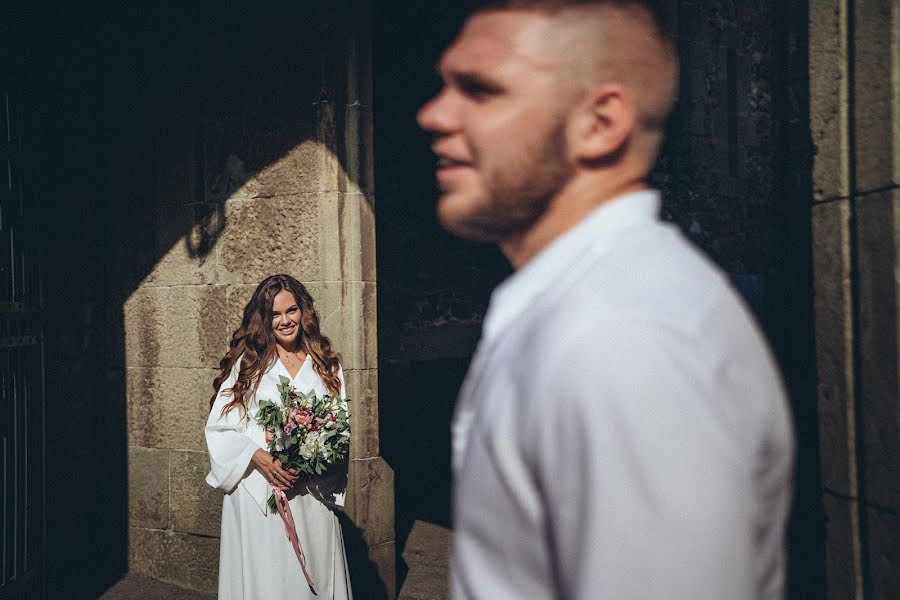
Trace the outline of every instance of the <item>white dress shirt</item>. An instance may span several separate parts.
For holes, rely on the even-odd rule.
[[[787,403],[776,367],[751,316],[720,271],[690,245],[674,227],[658,221],[659,194],[643,190],[610,201],[552,243],[494,291],[485,320],[483,335],[462,389],[453,423],[454,529],[451,589],[454,599],[520,600],[534,598],[594,599],[741,600],[782,597],[784,582],[784,530],[790,502],[793,439]]]

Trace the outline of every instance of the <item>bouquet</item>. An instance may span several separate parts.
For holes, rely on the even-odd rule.
[[[256,420],[264,429],[269,452],[280,461],[284,469],[294,469],[308,475],[321,475],[329,468],[346,459],[349,449],[350,429],[347,399],[330,395],[317,396],[312,391],[307,394],[299,393],[286,377],[281,376],[277,387],[281,401],[260,400]],[[275,494],[268,499],[268,506],[275,511]]]

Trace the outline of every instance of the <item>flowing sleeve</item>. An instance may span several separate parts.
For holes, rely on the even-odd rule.
[[[246,435],[247,421],[241,410],[235,409],[222,416],[222,409],[231,399],[231,395],[224,392],[233,386],[237,379],[240,361],[238,360],[228,378],[222,383],[210,413],[205,429],[205,436],[210,459],[211,468],[206,480],[210,486],[228,492],[232,491],[246,474],[249,468],[251,457],[260,446]]]

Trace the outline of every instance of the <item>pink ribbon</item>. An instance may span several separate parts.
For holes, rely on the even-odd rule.
[[[273,486],[275,501],[277,509],[284,523],[287,536],[291,543],[302,569],[303,573],[312,592],[316,594],[314,583],[307,570],[305,558],[300,544],[292,514],[287,498],[283,490],[277,487]]]

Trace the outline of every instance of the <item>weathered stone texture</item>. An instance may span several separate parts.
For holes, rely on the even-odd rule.
[[[346,103],[343,110],[342,133],[344,141],[344,161],[347,182],[341,188],[348,192],[361,192],[371,196],[373,192],[373,177],[374,173],[372,132],[373,118],[371,110],[373,105],[372,68],[366,36],[359,31],[355,31],[343,40],[343,69],[347,74],[345,90]]]
[[[359,140],[351,144],[347,144],[348,150],[346,159],[347,191],[353,193],[357,192],[371,196],[373,189],[373,176],[374,172],[371,140],[372,116],[370,111],[371,103],[371,90],[367,89],[363,98],[350,101],[345,110],[345,121],[346,127],[345,138]],[[369,66],[357,64],[357,68],[364,68]],[[371,81],[365,87],[370,88]]]
[[[864,195],[857,200],[857,224],[859,251],[858,271],[860,332],[858,342],[865,360],[860,363],[863,392],[862,404],[864,429],[859,436],[865,446],[866,476],[866,502],[900,511],[900,374],[898,370],[898,345],[900,341],[900,306],[898,302],[896,273],[900,238],[896,231],[897,216],[900,211],[900,189]]]
[[[892,2],[881,0],[857,0],[851,4],[855,11],[854,48],[855,132],[861,148],[856,154],[856,184],[859,191],[864,192],[899,184],[895,153],[900,146],[897,136],[898,129],[894,121],[897,116],[897,105],[900,101],[900,78],[897,74],[900,67],[900,59],[897,54],[900,50],[892,39],[892,34],[900,29],[900,17],[895,6],[892,20]]]
[[[378,388],[378,371],[373,369],[366,370],[349,370],[344,372],[348,396],[350,397],[351,423],[352,436],[351,441],[351,458],[369,458],[379,456],[379,411],[377,394]]]
[[[158,206],[151,224],[155,245],[154,254],[161,257],[154,265],[142,282],[142,286],[163,285],[203,285],[217,282],[216,255],[200,252],[201,248],[224,226],[224,216],[217,206],[206,204],[188,204],[190,205]]]
[[[894,600],[900,597],[900,515],[875,508],[870,507],[867,511],[869,538],[870,542],[869,551],[869,562],[871,570],[872,600]]]
[[[227,334],[224,328],[225,300],[225,288],[220,286],[139,287],[124,304],[125,353],[128,367],[176,367],[189,368],[216,367],[226,346]]]
[[[288,273],[302,280],[315,280],[319,278],[319,231],[318,204],[320,200],[316,194],[299,194],[288,197],[280,197],[267,200],[233,200],[226,204],[226,226],[218,242],[220,268],[231,273],[239,273],[244,283],[257,284],[267,276],[278,273]]]
[[[370,549],[369,556],[370,560],[374,564],[376,572],[386,592],[385,597],[391,599],[396,597],[396,549],[394,540],[376,545]],[[356,590],[355,594],[360,595]]]
[[[452,529],[424,521],[417,520],[410,531],[405,544],[402,555],[408,565],[422,565],[447,566],[450,560],[452,541]]]
[[[206,484],[205,478],[209,470],[209,459],[206,452],[172,451],[170,462],[171,500],[172,527],[174,531],[210,536],[218,536],[220,530],[222,503],[222,493]]]
[[[394,479],[393,472],[389,465],[381,458],[350,460],[348,491],[346,506],[346,513],[362,531],[365,541],[372,547],[395,539],[393,511],[394,503]]]
[[[363,194],[355,193],[324,194],[320,207],[320,248],[322,281],[375,281],[375,230],[374,211],[370,202]]]
[[[816,318],[816,356],[818,371],[820,449],[823,485],[827,489],[849,496],[855,494],[855,429],[853,419],[853,386],[851,338],[852,317],[851,310],[849,236],[849,201],[838,201],[813,206],[813,238],[816,250],[813,258],[816,283],[816,293],[814,301]]]
[[[214,593],[186,589],[176,585],[161,582],[132,572],[127,574],[110,588],[101,595],[98,600],[134,600],[138,597],[142,600],[215,600],[218,594]]]
[[[899,13],[886,2],[863,0],[856,2],[810,3],[810,86],[811,128],[816,150],[813,184],[816,199],[854,197],[813,207],[817,369],[819,380],[820,451],[827,517],[826,568],[828,598],[861,598],[865,586],[873,598],[897,597],[897,552],[897,512],[900,508],[900,357],[900,309],[897,273],[900,206],[896,190],[898,133],[898,58],[896,50]],[[847,46],[848,33],[852,38],[852,52]]]
[[[218,574],[219,542],[218,538],[202,537],[176,532],[145,528],[131,526],[129,532],[129,566],[132,571],[161,581],[175,583],[180,586],[202,591],[216,590]]]
[[[328,150],[321,153],[318,165],[321,185],[320,190],[324,192],[335,192],[346,191],[346,172],[336,151],[338,145],[338,129],[335,119],[335,107],[334,100],[327,95],[324,89],[322,95],[315,104],[317,123],[317,129],[316,140]]]
[[[403,560],[409,570],[399,596],[400,600],[441,600],[449,597],[448,569],[450,558],[452,539],[451,529],[423,521],[415,521],[407,539],[402,555]]]
[[[310,292],[316,300],[322,331],[331,338],[333,347],[339,351],[343,359],[342,364],[344,369],[371,369],[377,367],[376,287],[374,283],[349,281],[351,282],[322,282],[310,283],[308,287]]]
[[[844,2],[811,2],[809,6],[810,32],[809,38],[810,112],[810,130],[816,150],[813,171],[813,191],[815,199],[849,196],[849,146],[847,131],[849,109],[846,52],[846,18]]]
[[[253,293],[259,282],[251,284],[235,285],[227,285],[226,298],[226,312],[223,316],[225,323],[225,329],[227,333],[227,341],[230,342],[232,335],[240,325],[242,320],[244,308],[251,298]],[[226,344],[222,349],[223,356],[228,347]],[[301,280],[301,283],[306,283]]]
[[[135,447],[130,447],[129,451],[128,472],[129,523],[134,526],[163,529],[169,527],[170,521],[169,501],[170,497],[169,470],[169,451]]]
[[[409,571],[403,583],[398,600],[444,600],[449,598],[449,583],[447,569],[439,566],[426,566],[418,567]]]
[[[176,448],[202,451],[206,449],[203,431],[209,412],[208,402],[212,392],[212,381],[218,373],[215,369],[157,368],[136,367],[126,369],[128,396],[128,433],[129,445],[153,448]]]
[[[320,166],[323,153],[328,151],[317,140],[305,140],[289,149],[285,154],[268,165],[253,177],[246,185],[247,194],[253,198],[272,198],[280,196],[294,196],[299,193],[318,192],[322,190],[324,183],[321,178]]]
[[[827,597],[831,599],[854,599],[862,600],[862,578],[859,568],[858,546],[854,541],[857,529],[856,516],[858,507],[856,502],[826,493],[823,498],[826,520],[826,544],[825,567]]]

